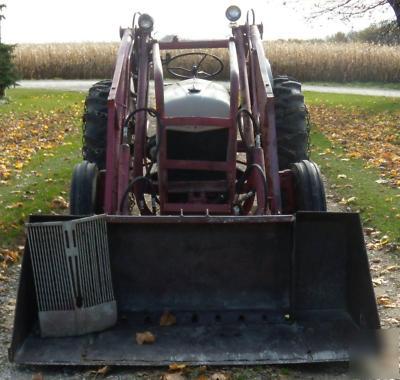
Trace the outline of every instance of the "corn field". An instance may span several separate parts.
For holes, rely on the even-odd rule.
[[[383,46],[361,43],[330,43],[288,42],[274,41],[265,43],[267,54],[271,62],[274,74],[288,74],[302,81],[323,81],[346,82],[357,81],[396,82],[400,81],[400,49],[394,46]],[[71,79],[88,79],[111,78],[119,43],[65,43],[63,44],[29,44],[17,46],[14,60],[22,78],[27,79],[52,79],[56,78]],[[226,64],[228,60],[226,51],[218,54]],[[225,78],[228,70],[224,70]]]

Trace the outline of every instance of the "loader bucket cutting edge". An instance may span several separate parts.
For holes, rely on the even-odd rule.
[[[20,364],[41,365],[115,365],[156,366],[179,362],[195,365],[204,364],[211,365],[324,362],[349,360],[352,339],[363,331],[379,329],[379,321],[360,221],[357,214],[311,213],[289,216],[235,217],[107,217],[107,226],[113,287],[118,310],[118,323],[105,331],[78,336],[59,338],[41,338],[38,332],[37,311],[30,248],[26,245],[21,272],[12,342],[9,352],[10,360]],[[156,337],[155,343],[148,345],[137,345],[134,334],[150,330]],[[159,326],[160,317],[166,309],[177,318],[175,326]],[[72,217],[50,216],[31,216],[30,223],[67,220]]]

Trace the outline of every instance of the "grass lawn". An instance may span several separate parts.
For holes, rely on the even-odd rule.
[[[0,199],[0,249],[11,249],[22,242],[24,222],[30,213],[66,212],[71,174],[74,165],[81,160],[81,122],[84,94],[75,92],[15,89],[8,92],[10,103],[0,106]],[[312,157],[321,167],[339,201],[354,210],[360,210],[365,223],[381,230],[380,239],[400,242],[400,161],[396,161],[396,153],[400,157],[400,137],[396,121],[400,116],[398,100],[389,98],[334,94],[311,93],[306,93],[306,99],[310,109],[313,124],[312,133]]]
[[[396,83],[374,82],[343,82],[345,83],[337,82],[305,82],[302,84],[307,85],[323,86],[330,87],[352,87],[381,89],[394,90],[400,90],[400,83]]]
[[[312,159],[320,165],[323,172],[327,177],[330,186],[342,204],[354,210],[360,211],[365,225],[375,227],[381,232],[380,238],[383,245],[389,241],[400,243],[400,134],[398,128],[398,121],[400,117],[400,109],[398,100],[390,98],[335,94],[321,94],[309,92],[305,94],[307,103],[310,109],[312,124]]]
[[[80,93],[36,90],[15,89],[8,91],[9,103],[0,107],[0,205],[1,209],[0,222],[0,249],[7,251],[21,241],[24,223],[29,214],[41,212],[45,213],[62,212],[67,206],[66,202],[71,174],[74,164],[81,159],[80,151],[81,147],[81,118],[84,95]]]

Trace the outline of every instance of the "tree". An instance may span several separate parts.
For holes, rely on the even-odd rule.
[[[384,10],[386,8],[391,7],[394,12],[398,26],[400,23],[400,0],[362,0],[364,1],[356,0],[331,0],[329,1],[322,1],[316,2],[314,12],[313,10],[312,16],[316,17],[317,16],[331,14],[336,15],[345,20],[358,16],[369,15],[380,10]]]
[[[400,28],[395,21],[383,21],[379,23],[374,23],[366,28],[359,31],[351,31],[347,33],[339,32],[327,38],[328,42],[337,42],[341,43],[346,42],[364,42],[377,44],[394,45],[400,45]]]
[[[0,44],[1,42],[1,24],[2,20],[6,19],[4,18],[6,17],[2,14],[1,13],[6,6],[5,4],[0,4]]]
[[[346,34],[342,32],[337,32],[336,34],[330,37],[328,37],[328,41],[330,42],[341,43],[345,43],[349,42],[349,40]]]
[[[352,18],[367,15],[371,15],[379,11],[385,11],[388,9],[393,9],[397,24],[400,26],[400,0],[320,0],[314,2],[314,4],[310,17],[315,18],[321,16],[337,16],[344,20],[348,20]],[[282,4],[291,4],[300,6],[298,0],[284,0]]]
[[[15,84],[18,78],[17,73],[12,60],[13,56],[13,52],[15,48],[15,45],[8,45],[1,43],[1,28],[0,30],[0,99],[5,96],[5,90],[9,87]],[[5,4],[0,4],[0,12],[5,8]],[[0,14],[0,23],[5,17]]]

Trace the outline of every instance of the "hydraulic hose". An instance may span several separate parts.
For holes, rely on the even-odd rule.
[[[266,176],[264,171],[260,165],[252,163],[252,164],[248,165],[248,166],[242,176],[238,181],[236,187],[238,193],[239,193],[245,182],[248,178],[251,173],[252,170],[255,169],[258,171],[261,176],[262,180],[265,197],[265,210],[268,204],[268,188]]]
[[[152,182],[150,178],[149,179],[151,168],[153,167],[155,160],[151,160],[151,165],[148,167],[146,167],[146,172],[145,176],[139,176],[132,179],[129,183],[124,193],[118,210],[122,213],[124,205],[130,192],[132,188],[137,182],[141,181],[145,181],[150,184],[152,191],[152,198],[158,203],[157,195]],[[146,107],[144,108],[139,108],[130,113],[126,118],[124,124],[124,129],[129,128],[129,123],[138,112],[147,112],[151,117],[155,117],[157,120],[157,124],[160,129],[162,125],[161,120],[159,113],[155,109]],[[157,156],[160,147],[161,139],[161,133],[159,133],[158,140],[157,138],[155,157]],[[155,213],[155,208],[153,205],[153,213]]]

